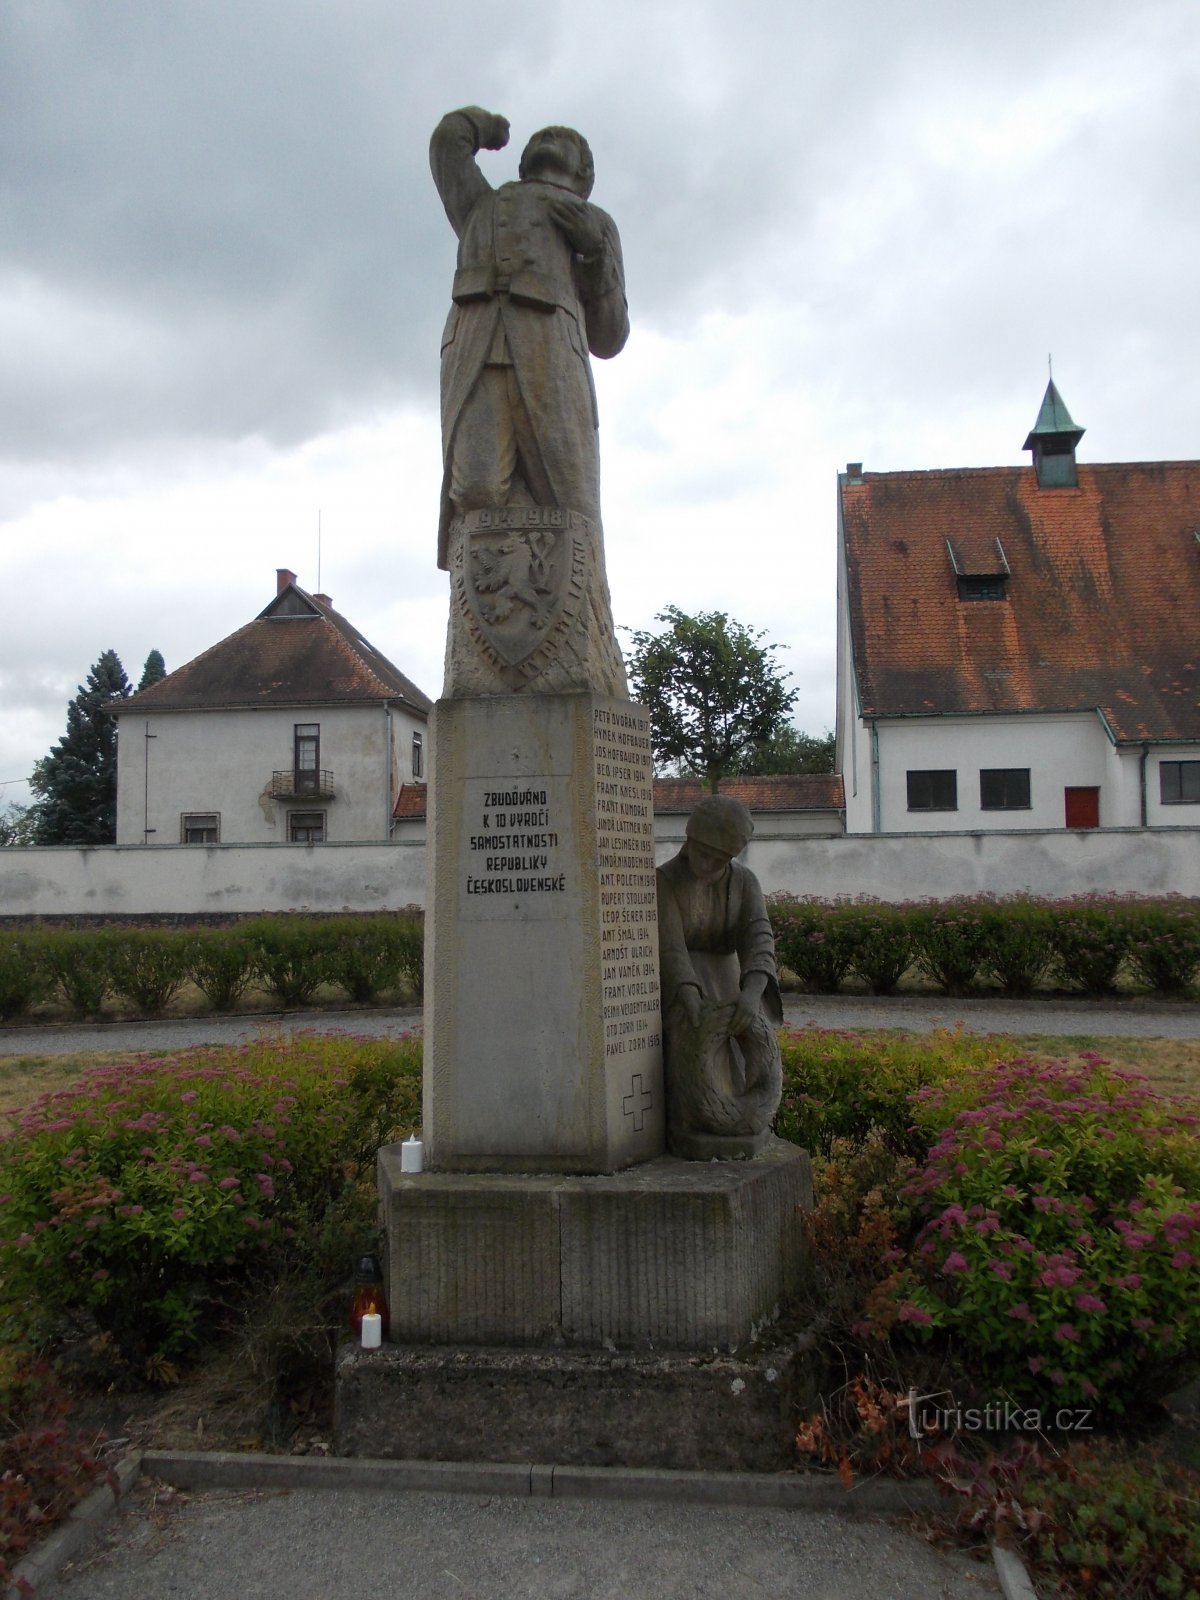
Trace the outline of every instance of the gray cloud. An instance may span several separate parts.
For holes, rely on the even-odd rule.
[[[427,172],[427,135],[445,109],[475,101],[510,116],[515,146],[547,120],[579,125],[597,154],[597,200],[616,216],[624,241],[634,329],[625,369],[656,336],[687,359],[659,365],[604,423],[605,469],[625,451],[640,465],[641,503],[624,505],[622,527],[648,552],[658,516],[696,514],[794,479],[799,538],[773,534],[771,594],[744,590],[733,609],[795,643],[817,724],[832,717],[830,614],[817,627],[811,563],[832,541],[832,471],[849,456],[892,467],[1015,460],[1040,398],[1048,350],[1094,460],[1195,454],[1200,376],[1187,333],[1200,241],[1198,47],[1193,0],[1012,0],[1000,7],[925,0],[796,5],[795,0],[614,0],[604,9],[556,0],[418,8],[378,0],[210,0],[190,5],[145,0],[10,0],[0,11],[0,520],[36,517],[35,549],[0,556],[0,577],[24,602],[0,644],[0,697],[8,717],[45,715],[57,684],[61,706],[101,649],[115,643],[133,676],[151,644],[177,662],[249,618],[269,596],[270,563],[296,561],[308,528],[213,527],[204,562],[164,571],[144,530],[122,540],[110,505],[178,474],[200,497],[241,441],[256,441],[264,466],[333,429],[436,406],[438,345],[455,245]],[[386,550],[346,549],[334,599],[408,671],[410,646],[435,676],[438,643],[374,637],[381,579],[415,597],[436,592],[409,461],[399,461]],[[702,333],[711,313],[743,321],[755,392],[738,415],[738,448],[695,395],[719,393],[729,346]],[[671,600],[711,609],[728,603],[713,553],[685,580],[668,557],[627,593],[650,612]],[[778,409],[798,419],[786,455],[756,456],[746,439]],[[481,158],[495,182],[515,175],[516,148]],[[62,533],[58,505],[93,508]],[[690,428],[690,454],[674,445],[680,416]]]

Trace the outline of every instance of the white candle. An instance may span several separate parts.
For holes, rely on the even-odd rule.
[[[379,1313],[369,1312],[363,1315],[362,1319],[361,1342],[363,1349],[375,1349],[380,1348],[382,1340],[382,1318]]]
[[[423,1169],[423,1142],[414,1136],[404,1141],[401,1148],[401,1173],[420,1173]]]

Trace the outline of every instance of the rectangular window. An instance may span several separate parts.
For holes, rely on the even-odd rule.
[[[412,776],[414,780],[421,779],[423,775],[423,748],[422,733],[414,731],[412,737]]]
[[[909,770],[907,774],[907,799],[909,811],[951,811],[957,809],[957,775],[955,769],[942,770]]]
[[[217,844],[219,840],[219,814],[210,813],[206,814],[183,814],[181,818],[181,841],[185,844]]]
[[[1163,804],[1200,804],[1200,760],[1181,760],[1177,761],[1161,761],[1159,765],[1161,800]]]
[[[985,576],[962,575],[957,578],[958,599],[966,601],[1001,601],[1007,598],[1007,575]]]
[[[982,809],[992,810],[1030,809],[1031,804],[1030,769],[980,769],[980,804]]]
[[[314,792],[318,790],[320,778],[320,724],[296,724],[294,728],[294,766],[295,788],[297,793]]]
[[[325,841],[325,830],[326,814],[322,812],[290,812],[288,819],[288,832],[289,842],[312,844]]]

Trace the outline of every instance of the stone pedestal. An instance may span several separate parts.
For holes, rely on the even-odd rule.
[[[652,772],[647,713],[628,701],[574,693],[440,700],[433,714],[429,819],[423,1136],[430,1165],[439,1170],[606,1173],[660,1155],[665,1145],[654,866]]]
[[[797,1290],[803,1265],[802,1212],[812,1206],[811,1166],[806,1152],[775,1137],[754,1161],[694,1163],[668,1156],[604,1177],[401,1172],[400,1144],[383,1148],[378,1159],[378,1186],[388,1242],[388,1290],[392,1338],[398,1343],[524,1346],[566,1345],[593,1349],[726,1350],[744,1346]]]
[[[814,1397],[808,1344],[772,1328],[777,1313],[799,1288],[805,1265],[801,1214],[813,1204],[808,1154],[776,1138],[754,1160],[699,1163],[668,1156],[604,1176],[446,1172],[402,1173],[399,1144],[379,1152],[379,1187],[387,1237],[391,1340],[381,1351],[342,1350],[336,1373],[336,1448],[343,1454],[407,1458],[774,1471],[792,1464],[796,1408]]]

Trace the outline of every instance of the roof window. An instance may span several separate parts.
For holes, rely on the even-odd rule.
[[[1002,601],[1007,599],[1007,575],[985,576],[966,575],[957,577],[957,590],[959,601]]]
[[[958,599],[965,601],[1002,601],[1007,599],[1007,585],[1010,569],[1004,549],[999,538],[968,535],[945,541],[957,587]]]

